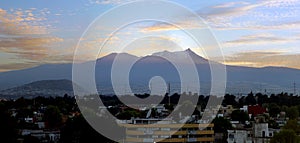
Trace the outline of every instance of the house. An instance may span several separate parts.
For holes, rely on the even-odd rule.
[[[227,142],[230,143],[252,143],[252,134],[251,130],[241,129],[243,130],[228,130],[228,135]]]
[[[266,111],[267,110],[259,105],[249,105],[248,108],[248,114],[250,114],[255,117],[256,115],[265,113]]]
[[[58,143],[60,138],[60,131],[56,130],[40,130],[42,129],[37,130],[23,129],[22,131],[21,129],[20,135],[25,136],[29,136],[27,135],[34,137],[35,137],[41,141],[42,142],[49,142]]]
[[[229,143],[268,143],[270,140],[274,135],[276,133],[280,131],[281,130],[277,129],[268,128],[268,123],[254,123],[254,124],[252,129],[242,129],[228,130],[228,134],[227,141]]]
[[[224,107],[222,107],[224,106],[220,107],[220,111],[223,115],[224,116],[226,117],[231,115],[234,110],[235,110],[232,105],[228,105]]]

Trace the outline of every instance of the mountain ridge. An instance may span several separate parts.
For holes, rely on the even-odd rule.
[[[27,98],[30,98],[39,96],[43,96],[47,97],[52,96],[62,96],[66,94],[73,96],[73,86],[76,86],[77,89],[81,89],[80,87],[71,81],[66,79],[62,79],[58,80],[44,80],[36,81],[19,86],[7,89],[0,91],[0,95],[3,97],[10,98],[17,98],[21,96],[23,96]]]
[[[211,80],[210,68],[208,60],[198,55],[190,49],[183,51],[177,51],[173,52],[165,51],[154,53],[150,55],[139,57],[126,53],[112,53],[98,59],[97,60],[95,68],[96,72],[96,82],[99,89],[103,93],[108,93],[108,91],[112,91],[111,77],[111,70],[113,61],[118,54],[121,62],[126,62],[126,60],[138,60],[133,66],[130,72],[130,83],[136,86],[144,85],[148,84],[148,81],[154,76],[161,76],[168,82],[172,82],[176,83],[180,82],[179,74],[173,64],[167,60],[168,58],[179,61],[181,65],[187,64],[186,57],[177,55],[185,55],[189,54],[195,64],[199,74],[199,80],[202,82],[208,82],[202,84],[205,88],[209,88],[210,78]],[[300,70],[298,69],[282,67],[265,67],[257,68],[241,66],[232,66],[226,65],[228,84],[227,92],[232,93],[241,92],[246,92],[260,88],[260,84],[265,86],[261,88],[271,89],[269,91],[291,91],[291,84],[294,82],[300,82]],[[72,63],[65,63],[63,64],[46,64],[26,69],[0,73],[0,90],[12,88],[36,81],[45,80],[58,80],[63,79],[72,80]],[[144,86],[146,92],[148,87]],[[243,82],[243,85],[239,83]]]

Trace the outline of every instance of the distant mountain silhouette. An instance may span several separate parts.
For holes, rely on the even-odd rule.
[[[72,81],[64,79],[60,80],[48,80],[36,81],[31,83],[16,87],[7,89],[0,91],[0,95],[1,95],[8,98],[17,98],[22,96],[27,97],[46,96],[63,96],[64,94],[73,95],[73,84]],[[75,84],[74,85],[77,86],[75,87],[80,89],[80,87]]]
[[[95,66],[96,76],[95,74],[98,91],[102,94],[113,94],[113,91],[111,81],[111,69],[115,58],[118,54],[118,62],[125,63],[128,61],[136,61],[130,71],[129,80],[133,91],[141,93],[145,92],[149,92],[148,85],[150,79],[154,76],[159,76],[163,77],[165,81],[171,83],[172,92],[180,92],[180,76],[173,63],[168,60],[172,59],[179,63],[178,66],[186,66],[186,64],[191,64],[187,61],[192,60],[198,71],[201,88],[201,93],[208,94],[210,89],[211,72],[208,60],[198,55],[188,48],[187,50],[183,51],[171,52],[165,51],[142,57],[139,57],[125,53],[117,54],[118,53],[113,53],[98,59]],[[227,88],[226,92],[235,94],[237,93],[241,93],[245,94],[251,91],[256,92],[273,92],[271,93],[280,92],[293,92],[293,82],[300,83],[300,70],[281,67],[271,67],[257,68],[237,66],[226,66],[227,72]],[[68,64],[48,64],[26,69],[0,73],[0,90],[2,90],[10,88],[11,93],[15,86],[16,87],[36,81],[47,80],[58,80],[63,79],[72,80],[72,63]],[[194,81],[190,81],[190,86],[194,86]],[[118,73],[123,74],[121,69]]]

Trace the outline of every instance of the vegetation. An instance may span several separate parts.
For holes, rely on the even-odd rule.
[[[244,122],[249,120],[249,117],[247,113],[243,111],[239,110],[234,110],[231,115],[231,119],[234,121],[238,121],[242,123],[246,123]]]
[[[279,133],[275,134],[273,138],[272,138],[270,142],[273,143],[300,143],[300,137],[296,135],[299,135],[300,131],[300,126],[297,122],[296,120],[289,120],[288,122]]]
[[[81,115],[76,103],[75,97],[71,97],[66,95],[62,97],[37,97],[33,99],[20,98],[16,100],[0,101],[0,131],[1,141],[9,143],[13,143],[20,137],[24,139],[24,143],[28,142],[32,143],[37,142],[36,138],[29,136],[25,136],[21,137],[18,133],[18,129],[36,129],[37,127],[24,122],[24,118],[33,116],[34,112],[38,110],[44,114],[43,119],[41,119],[47,123],[47,129],[57,129],[61,130],[61,143],[76,142],[87,142],[94,139],[103,141],[104,142],[113,142],[99,134],[91,127],[89,125]],[[242,97],[237,100],[236,96],[228,94],[224,95],[223,105],[233,105],[233,107],[238,108],[243,107],[243,105],[253,105],[258,104],[267,108],[267,110],[270,116],[267,121],[272,128],[279,128],[277,123],[271,118],[276,118],[284,116],[290,119],[287,124],[283,127],[281,132],[275,135],[271,142],[274,143],[295,143],[300,141],[297,135],[300,135],[300,127],[297,121],[300,109],[300,97],[287,94],[288,93],[273,94],[269,96],[264,94],[259,93],[255,94],[251,93],[246,96]],[[128,107],[121,102],[117,96],[106,96],[100,95],[100,98],[105,106],[110,107],[109,112],[120,119],[129,119],[132,117],[146,117],[147,111],[141,111],[134,109]],[[215,125],[214,128],[215,132],[225,133],[229,129],[233,129],[228,119],[218,117],[213,121]],[[172,96],[165,96],[161,102],[168,109],[173,110],[176,106],[181,95],[177,94],[173,94]],[[249,119],[247,113],[242,111],[237,110],[232,112],[231,116],[232,120],[239,121],[243,123]],[[97,100],[89,100],[93,98],[99,99],[97,94],[92,96],[86,97],[88,102],[84,99],[76,99],[80,102],[86,102],[86,107],[98,105]],[[209,98],[209,96],[199,95],[197,105],[200,107],[202,112],[205,108]],[[181,108],[183,110],[192,108],[196,106],[191,103],[186,103]],[[131,96],[123,96],[124,100],[133,101]],[[145,94],[136,96],[140,98],[145,98],[150,95]],[[200,110],[195,110],[194,114],[199,115]],[[14,109],[19,114],[12,115]],[[280,114],[281,110],[287,113],[285,114]],[[108,120],[107,124],[112,124],[112,122]],[[156,116],[154,113],[150,116]],[[195,95],[188,95],[194,97]],[[210,96],[216,98],[218,97]],[[94,111],[89,112],[94,113]]]

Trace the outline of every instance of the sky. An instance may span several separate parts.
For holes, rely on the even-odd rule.
[[[96,21],[97,25],[89,27],[98,17],[119,6],[132,1],[124,0],[45,0],[30,0],[22,1],[12,0],[6,1],[2,0],[0,3],[0,72],[16,70],[27,68],[50,63],[71,63],[73,60],[73,55],[79,41],[84,45],[84,53],[81,54],[82,59],[88,59],[92,53],[88,51],[100,47],[96,46],[109,38],[108,43],[110,46],[99,53],[98,57],[106,55],[112,52],[125,52],[139,56],[144,56],[156,52],[165,50],[172,51],[184,50],[190,48],[198,54],[205,57],[205,53],[198,50],[195,44],[183,31],[167,23],[155,21],[143,21],[129,24],[122,27],[115,33],[111,33],[103,35],[98,34],[108,30],[112,27],[106,26],[101,26],[101,21]],[[208,25],[221,47],[225,61],[219,60],[225,64],[256,67],[274,66],[295,68],[300,69],[300,0],[280,0],[238,1],[224,0],[220,1],[212,0],[206,1],[184,0],[176,0],[171,2],[184,6],[202,18],[204,22]],[[128,41],[133,37],[139,35],[151,35],[131,42],[126,48],[122,49],[118,48],[124,39]],[[108,24],[113,25],[116,20],[128,18],[117,14],[113,16]],[[194,22],[189,20],[189,14],[179,22],[187,25]],[[149,14],[157,12],[154,8],[153,11],[140,11],[141,14]],[[222,56],[216,54],[216,59],[222,59]],[[93,38],[89,40],[85,34]],[[174,43],[180,44],[180,46],[174,46]],[[89,33],[85,33],[85,31],[93,31]],[[128,13],[133,12],[128,9]]]

